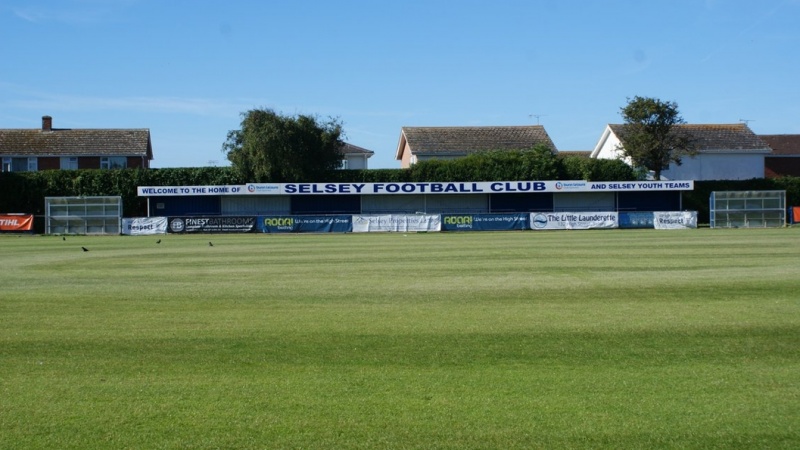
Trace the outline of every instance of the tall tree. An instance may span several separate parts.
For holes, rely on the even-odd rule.
[[[665,102],[655,98],[650,98],[636,96],[632,99],[628,99],[628,104],[620,110],[625,123],[623,135],[619,137],[622,142],[619,148],[623,156],[630,158],[635,166],[646,168],[654,172],[654,179],[660,180],[662,171],[668,169],[671,162],[680,165],[682,156],[697,154],[690,135],[681,131],[677,126],[686,123],[679,113],[677,104],[669,101]]]
[[[340,166],[343,157],[341,151],[344,145],[342,138],[343,132],[341,122],[332,118],[322,122],[315,116],[304,115],[288,116],[279,114],[270,109],[254,109],[242,114],[241,129],[229,131],[222,149],[233,166],[245,180],[256,182],[281,182],[314,181],[323,174]]]

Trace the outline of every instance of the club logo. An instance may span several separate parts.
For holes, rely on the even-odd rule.
[[[184,231],[185,227],[185,225],[183,219],[178,218],[174,219],[170,222],[170,228],[171,228],[173,232],[180,232]]]
[[[533,218],[532,224],[534,227],[539,229],[544,228],[547,226],[548,220],[546,215],[539,213],[541,214],[536,214]]]

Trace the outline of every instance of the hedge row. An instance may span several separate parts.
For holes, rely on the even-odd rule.
[[[237,171],[230,167],[192,168],[56,171],[0,173],[0,212],[22,212],[43,215],[44,197],[69,196],[94,196],[117,195],[122,197],[124,215],[130,217],[147,215],[146,200],[137,196],[137,186],[188,186],[246,184],[249,180],[240,179]],[[409,169],[354,170],[332,171],[319,180],[300,180],[323,182],[369,182],[484,181],[501,180],[505,181],[558,179],[565,180],[585,179],[595,181],[632,180],[635,176],[628,166],[618,161],[592,159],[577,157],[556,157],[544,148],[516,152],[483,152],[460,159],[447,161],[437,160],[420,162]]]
[[[146,200],[137,196],[137,186],[177,186],[245,184],[229,166],[200,168],[52,171],[0,173],[0,213],[16,212],[44,215],[44,197],[69,196],[94,196],[117,195],[122,196],[124,216],[131,217],[147,215]],[[535,149],[522,152],[485,152],[457,160],[444,161],[438,160],[421,162],[408,169],[351,170],[332,172],[317,182],[385,182],[463,181],[574,180],[601,181],[627,181],[636,179],[636,175],[630,167],[617,160],[600,160],[574,156],[555,157],[546,152]],[[785,177],[774,179],[758,179],[739,181],[696,181],[694,191],[684,193],[683,209],[697,210],[700,223],[708,223],[708,204],[711,191],[772,190],[787,190],[787,206],[800,205],[800,177]]]

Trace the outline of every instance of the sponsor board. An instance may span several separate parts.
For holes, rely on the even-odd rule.
[[[653,212],[653,223],[655,229],[684,229],[697,228],[697,211],[671,211],[669,212]]]
[[[250,232],[255,229],[256,221],[256,217],[252,216],[228,216],[224,217],[170,217],[168,220],[168,231],[171,233],[192,233],[196,232],[211,233],[239,233]]]
[[[653,212],[619,212],[619,227],[625,229],[650,229],[654,228],[653,219]]]
[[[0,214],[0,231],[9,231],[14,232],[31,231],[33,228],[33,221],[34,217],[33,215],[19,214]]]
[[[441,216],[437,214],[410,214],[406,215],[402,214],[387,214],[383,215],[353,215],[352,232],[418,232],[441,231]]]
[[[441,219],[442,223],[441,227],[442,231],[488,231],[521,230],[528,229],[529,213],[513,213],[509,214],[443,214]]]
[[[619,227],[619,214],[616,212],[554,212],[550,213],[530,213],[530,228],[534,230],[575,229],[607,229]]]
[[[168,230],[168,221],[167,217],[146,217],[142,218],[122,218],[122,234],[127,235],[146,235],[165,234]]]
[[[340,215],[336,216],[259,216],[257,219],[257,231],[264,233],[273,233],[326,232],[340,232],[344,233],[352,231],[352,216],[346,215]]]

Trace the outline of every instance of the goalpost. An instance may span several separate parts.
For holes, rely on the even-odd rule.
[[[711,228],[756,228],[783,227],[786,223],[786,191],[713,191],[710,200],[709,215]]]

